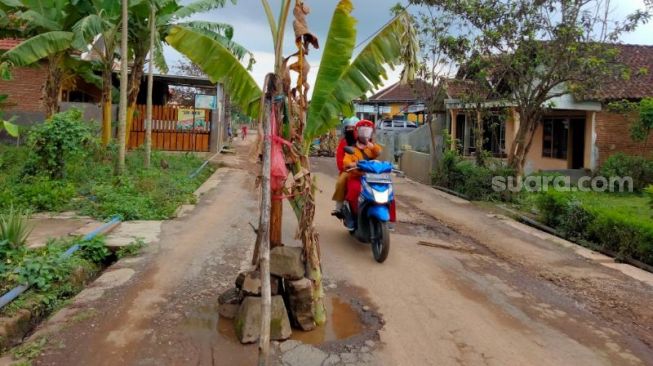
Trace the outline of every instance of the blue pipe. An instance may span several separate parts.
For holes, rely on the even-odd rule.
[[[197,170],[192,173],[190,173],[192,174],[188,177],[192,179],[196,177],[207,164],[208,164],[209,160],[207,160],[203,162],[203,163]]]
[[[14,288],[0,297],[0,309],[2,308],[14,300],[23,293],[30,287],[29,284],[23,284]],[[116,224],[121,221],[119,216],[114,216],[111,220],[105,223],[99,227],[95,229],[83,237],[81,241],[87,241],[92,239],[99,234],[111,226]],[[67,250],[61,254],[61,259],[66,259],[70,257],[75,252],[80,248],[80,244],[74,244]]]

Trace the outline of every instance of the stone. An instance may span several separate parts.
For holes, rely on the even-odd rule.
[[[298,280],[304,277],[305,271],[305,267],[302,258],[302,248],[298,247],[280,246],[272,249],[270,253],[270,271],[273,275],[290,280]]]
[[[260,273],[257,271],[251,271],[239,274],[236,280],[236,286],[247,296],[260,296],[261,292],[261,284]],[[279,279],[272,275],[270,279],[271,292],[272,296],[279,294]]]
[[[313,314],[313,297],[314,291],[312,281],[306,278],[295,281],[286,281],[289,304],[289,312],[291,321],[293,325],[305,331],[313,330],[316,326]]]
[[[322,364],[322,366],[334,366],[340,364],[340,357],[336,354],[331,354]]]
[[[280,344],[280,351],[283,353],[287,352],[296,347],[303,344],[302,343],[302,342],[295,340],[287,340]]]
[[[242,294],[240,290],[236,288],[231,288],[221,294],[218,298],[218,313],[223,317],[229,319],[234,319],[237,313],[240,306],[240,302],[242,301]]]
[[[342,362],[347,363],[354,363],[358,361],[358,358],[356,354],[354,353],[342,353],[340,355]]]
[[[242,301],[235,319],[235,327],[236,335],[242,344],[257,342],[260,336],[261,308],[261,297],[247,296]],[[278,295],[272,297],[271,306],[270,340],[284,340],[289,338],[292,332],[288,316],[282,296]]]
[[[306,366],[321,365],[328,358],[328,354],[319,349],[309,345],[302,344],[283,354],[282,361],[285,365],[294,366]]]
[[[365,304],[362,308],[362,309],[364,312],[368,312],[370,309],[370,307],[366,305]]]
[[[375,342],[371,340],[366,340],[365,343],[366,346],[372,348],[375,346]]]

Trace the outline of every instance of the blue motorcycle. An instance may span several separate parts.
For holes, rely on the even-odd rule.
[[[390,206],[394,198],[391,175],[393,168],[391,163],[383,161],[371,160],[358,161],[356,169],[362,173],[359,186],[355,181],[348,183],[348,190],[347,199],[344,204],[342,215],[343,222],[353,236],[362,242],[371,244],[374,257],[377,262],[381,263],[385,261],[388,255],[390,247],[390,239],[388,225],[390,218]],[[351,181],[359,178],[350,178]]]

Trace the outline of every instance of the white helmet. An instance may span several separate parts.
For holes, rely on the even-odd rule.
[[[354,116],[350,117],[343,120],[343,126],[344,128],[349,127],[355,127],[356,125],[360,120],[358,117]]]

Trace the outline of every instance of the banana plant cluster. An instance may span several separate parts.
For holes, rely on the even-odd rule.
[[[111,136],[111,107],[115,93],[112,83],[112,75],[121,56],[119,50],[122,17],[120,1],[112,0],[0,0],[0,24],[3,28],[0,37],[16,37],[24,39],[22,43],[0,56],[0,70],[2,75],[8,76],[8,71],[13,67],[34,65],[47,59],[48,78],[46,82],[44,98],[48,117],[58,111],[60,90],[67,80],[72,80],[78,76],[102,89],[103,121],[103,143],[108,143]],[[129,111],[134,111],[146,58],[149,53],[158,70],[164,73],[168,70],[163,54],[163,40],[173,26],[192,30],[228,48],[237,58],[242,59],[251,53],[232,41],[233,29],[229,24],[187,20],[192,15],[225,6],[228,0],[197,0],[184,6],[180,0],[128,0],[129,24],[128,29],[129,45],[128,58],[132,65],[129,80]],[[156,26],[154,49],[150,50],[150,43],[146,41],[150,34],[149,20],[152,7],[155,11]]]
[[[301,56],[309,48],[300,44],[302,40],[298,40],[298,62],[288,66],[288,58],[281,54],[284,29],[292,0],[282,0],[280,16],[275,19],[267,0],[261,0],[272,34],[272,47],[275,52],[275,77],[283,87],[276,87],[276,98],[282,98],[288,106],[291,121],[296,113],[299,117],[286,137],[291,139],[294,148],[284,149],[294,182],[287,192],[299,223],[298,237],[302,240],[306,259],[307,277],[312,280],[315,291],[313,304],[314,322],[319,325],[326,321],[323,298],[318,236],[313,224],[315,205],[315,188],[308,157],[310,141],[337,126],[341,115],[354,115],[353,101],[380,86],[387,78],[386,67],[405,66],[401,77],[406,81],[412,78],[417,68],[419,47],[411,16],[405,11],[401,11],[388,23],[377,32],[355,56],[357,35],[357,20],[352,16],[353,0],[340,0],[334,11],[310,103],[301,100],[303,96],[292,97],[288,87],[283,84],[291,70],[298,72],[300,81],[295,90],[306,93],[308,88],[305,76],[308,71],[302,67]],[[269,108],[269,104],[261,102],[263,92],[247,69],[227,47],[197,31],[184,27],[172,27],[166,39],[171,46],[197,64],[213,82],[221,82],[235,104],[249,117],[256,119],[261,115],[270,116],[261,108]],[[306,15],[296,9],[309,1],[295,0],[295,23]]]

